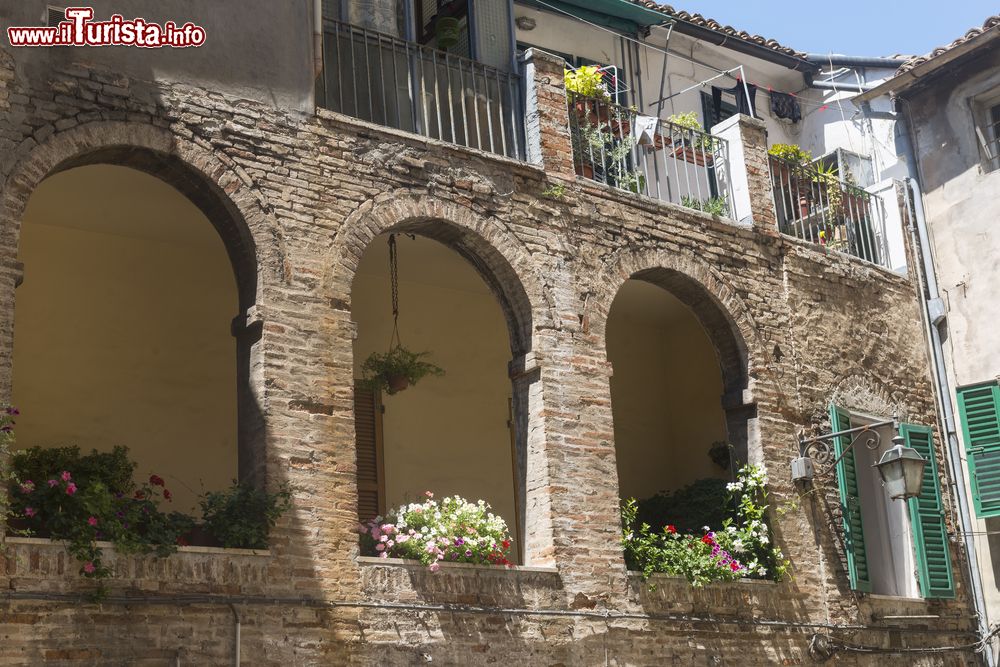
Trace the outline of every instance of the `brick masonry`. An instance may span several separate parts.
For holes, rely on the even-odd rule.
[[[380,128],[326,112],[311,116],[278,110],[186,84],[149,83],[83,65],[48,71],[44,80],[16,77],[11,58],[0,48],[0,359],[11,360],[19,221],[32,191],[48,173],[70,166],[109,161],[150,171],[178,187],[207,212],[230,249],[243,297],[236,328],[242,337],[241,474],[297,487],[293,510],[278,524],[269,553],[255,554],[186,550],[167,559],[116,556],[112,599],[97,606],[77,598],[86,588],[60,544],[9,538],[0,554],[0,664],[231,664],[238,617],[243,664],[747,665],[808,663],[810,636],[828,633],[841,641],[885,647],[955,646],[973,642],[959,552],[953,552],[960,597],[949,603],[858,598],[847,588],[833,490],[828,485],[773,520],[778,540],[793,564],[793,578],[780,584],[747,582],[696,589],[664,577],[653,592],[625,570],[618,541],[617,489],[608,365],[603,340],[608,309],[620,284],[634,275],[667,287],[696,311],[719,349],[732,414],[753,414],[746,436],[749,456],[767,466],[777,505],[797,497],[787,474],[798,429],[823,422],[831,398],[853,409],[894,410],[917,423],[936,424],[932,389],[913,283],[902,277],[776,234],[766,178],[751,174],[755,227],[745,227],[580,180],[572,174],[558,61],[539,55],[533,59],[538,90],[532,110],[540,139],[532,166]],[[444,568],[436,576],[408,565],[358,560],[353,434],[351,280],[370,239],[387,230],[408,230],[435,238],[475,261],[507,313],[514,352],[512,371],[526,486],[527,569]],[[747,161],[766,170],[764,134],[745,131]],[[918,656],[906,664],[963,664],[974,661],[967,651]],[[887,657],[841,652],[842,664],[873,664]],[[883,620],[893,614],[937,615],[933,622]],[[10,362],[0,364],[0,396],[10,393]],[[565,184],[564,197],[541,196],[552,183]]]

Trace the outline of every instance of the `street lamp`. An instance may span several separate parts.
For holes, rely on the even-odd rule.
[[[799,456],[791,461],[792,481],[811,481],[815,476],[826,474],[834,470],[841,459],[846,455],[865,437],[865,446],[871,451],[877,450],[882,439],[877,429],[881,427],[892,426],[894,434],[892,439],[893,447],[886,451],[875,466],[878,470],[884,487],[891,498],[903,500],[918,497],[922,491],[923,472],[926,461],[917,451],[904,445],[904,440],[899,431],[899,421],[894,419],[819,436],[799,439]],[[826,468],[817,473],[813,457],[821,464],[829,462],[833,454],[831,443],[835,439],[854,435],[853,440]]]
[[[903,445],[903,438],[897,434],[892,440],[894,446],[885,452],[875,466],[878,470],[886,490],[893,500],[899,499],[903,500],[920,496],[923,480],[923,474],[926,461],[915,449]]]

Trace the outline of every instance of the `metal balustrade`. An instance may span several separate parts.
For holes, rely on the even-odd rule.
[[[318,103],[328,109],[371,122],[464,146],[524,160],[523,140],[524,116],[518,76],[444,51],[330,19],[324,19],[324,75],[322,89],[317,92]]]
[[[578,175],[631,192],[732,218],[732,191],[723,174],[728,173],[729,147],[725,140],[699,130],[650,117],[641,116],[635,110],[598,99],[585,97],[569,92],[568,96],[570,125],[575,169]]]
[[[840,179],[836,173],[825,172],[769,155],[769,164],[779,229],[783,233],[824,246],[829,249],[849,254],[882,266],[888,266],[885,217],[881,199],[859,187]]]

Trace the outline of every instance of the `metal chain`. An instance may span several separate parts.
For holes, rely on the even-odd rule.
[[[398,329],[398,317],[399,313],[398,298],[398,271],[397,252],[395,234],[390,234],[388,241],[389,251],[389,261],[393,323],[393,329],[390,341],[390,350],[401,345]]]

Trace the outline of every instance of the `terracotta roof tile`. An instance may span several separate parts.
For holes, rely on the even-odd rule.
[[[668,14],[673,17],[686,22],[703,27],[718,33],[756,44],[782,54],[798,58],[805,59],[806,54],[781,44],[775,40],[741,31],[731,26],[724,25],[713,19],[676,9],[669,5],[660,3],[653,0],[629,0],[635,4]]]
[[[975,38],[1000,25],[1000,15],[994,15],[986,19],[981,27],[972,29],[967,32],[961,37],[955,40],[948,45],[936,48],[929,53],[924,55],[913,57],[901,66],[896,73],[898,75],[908,71]]]

